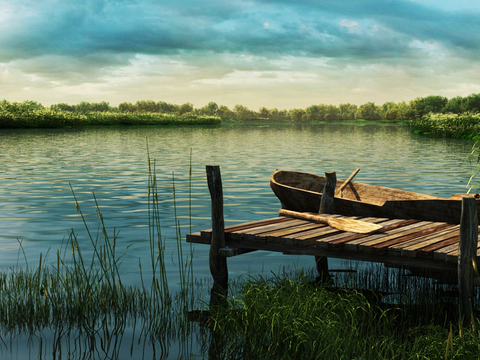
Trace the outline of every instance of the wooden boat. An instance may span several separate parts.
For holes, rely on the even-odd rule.
[[[461,209],[461,196],[479,196],[466,194],[452,195],[449,199],[385,187],[365,184],[357,182],[350,182],[335,198],[334,205],[335,213],[347,216],[366,216],[405,219],[413,219],[443,222],[455,224],[460,223]],[[323,191],[326,181],[325,177],[307,173],[281,170],[277,170],[270,176],[270,185],[273,191],[279,199],[284,209],[302,212],[318,212]],[[336,193],[345,181],[337,180]],[[480,216],[479,200],[476,207]]]

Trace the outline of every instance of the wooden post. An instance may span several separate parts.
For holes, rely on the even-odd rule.
[[[458,256],[458,283],[460,310],[461,323],[467,326],[472,324],[473,294],[473,282],[476,265],[476,255],[478,239],[478,223],[476,203],[476,198],[462,197],[462,205],[460,229],[459,251]]]
[[[223,197],[222,184],[219,166],[207,166],[206,167],[207,180],[211,198],[212,235],[209,256],[209,263],[210,269],[214,282],[211,292],[210,309],[226,303],[228,291],[228,273],[226,257],[220,254],[219,250],[225,247],[223,204]]]
[[[326,184],[323,190],[323,193],[320,204],[319,213],[328,214],[334,214],[334,198],[336,183],[336,172],[325,172],[326,180]]]
[[[325,172],[326,180],[326,184],[323,190],[323,193],[320,204],[319,213],[328,214],[334,213],[334,198],[336,183],[336,172]],[[316,267],[319,274],[317,281],[322,282],[326,282],[330,280],[330,276],[328,270],[328,257],[323,257],[315,256]]]

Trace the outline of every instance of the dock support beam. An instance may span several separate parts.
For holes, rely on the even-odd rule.
[[[336,183],[336,172],[325,172],[326,180],[326,184],[323,190],[323,193],[320,204],[319,213],[324,214],[334,214],[334,199]],[[323,257],[315,256],[315,260],[317,271],[320,277],[316,279],[321,282],[325,282],[330,280],[330,276],[328,270],[328,257]]]
[[[473,325],[472,319],[473,305],[473,282],[476,270],[476,257],[478,238],[478,223],[476,201],[478,201],[474,198],[462,197],[462,205],[460,229],[459,251],[458,256],[458,283],[460,310],[460,321],[464,326]]]
[[[210,306],[210,310],[221,305],[225,305],[228,293],[228,273],[226,257],[220,253],[220,249],[225,248],[224,218],[223,209],[223,195],[222,184],[219,166],[211,166],[207,165],[206,170],[208,186],[210,192],[211,198],[212,235],[209,256],[209,264],[214,283],[211,290]]]

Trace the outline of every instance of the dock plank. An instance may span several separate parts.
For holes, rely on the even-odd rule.
[[[357,239],[365,238],[364,234],[356,234],[352,235],[351,233],[344,233],[339,235],[334,239],[327,244],[328,248],[334,250],[344,250],[345,244],[353,241]],[[409,220],[393,219],[387,221],[383,224],[384,228],[381,234],[374,234],[379,237],[383,234],[389,233],[394,230],[403,226],[417,222],[419,221],[413,220]]]
[[[348,218],[383,225],[383,231],[371,234],[358,234],[335,229],[325,224],[319,224],[304,220],[282,216],[226,226],[225,229],[225,239],[226,249],[235,254],[246,253],[253,250],[262,250],[273,251],[291,254],[300,254],[397,264],[399,266],[411,266],[435,269],[444,269],[455,270],[458,257],[459,225],[408,219],[392,219],[369,217],[345,217],[338,215],[327,215],[331,217]],[[187,235],[187,241],[192,243],[209,244],[211,237],[211,228]],[[477,255],[480,261],[480,241],[477,248]]]

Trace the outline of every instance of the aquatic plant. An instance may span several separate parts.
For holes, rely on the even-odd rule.
[[[422,290],[403,294],[402,301],[393,302],[381,292],[358,288],[343,287],[337,288],[312,284],[309,277],[302,274],[293,277],[283,274],[271,278],[251,277],[242,280],[237,291],[233,292],[229,308],[214,314],[207,324],[212,328],[206,344],[211,348],[213,343],[219,358],[240,359],[263,359],[267,358],[290,359],[304,358],[309,359],[472,359],[480,357],[479,334],[471,329],[458,328],[456,304],[444,304],[442,296],[430,297],[421,295]],[[390,270],[390,291],[404,290],[407,283],[398,272],[393,276]],[[370,269],[361,273],[378,284],[385,284],[385,272],[371,271],[376,269]],[[419,280],[430,284],[431,292],[436,287],[431,281]],[[410,284],[412,290],[420,284],[414,282]],[[396,277],[399,282],[396,287],[392,281]],[[477,317],[474,322],[477,328],[480,322]]]
[[[446,114],[430,113],[422,117],[412,120],[409,125],[413,132],[443,137],[476,139],[476,137],[480,138],[480,114],[467,113],[459,114]]]
[[[210,116],[196,115],[191,113],[183,115],[155,113],[129,113],[107,112],[87,112],[87,113],[63,111],[56,107],[50,109],[44,107],[40,104],[32,102],[16,103],[11,103],[5,100],[0,103],[0,128],[42,128],[73,127],[93,125],[172,125],[217,124],[221,122],[221,118],[214,116]]]
[[[73,202],[85,225],[84,240],[72,230],[66,242],[56,252],[56,257],[52,264],[48,259],[48,255],[39,254],[38,266],[30,265],[20,242],[20,253],[24,254],[25,264],[0,273],[0,338],[35,335],[42,339],[42,333],[48,332],[58,339],[53,346],[61,352],[63,339],[75,333],[80,338],[96,342],[103,348],[108,344],[108,350],[114,352],[115,345],[110,346],[110,339],[121,337],[127,329],[140,329],[140,338],[149,340],[151,344],[160,343],[163,352],[167,350],[170,339],[179,338],[187,342],[191,327],[185,314],[192,305],[193,293],[192,250],[189,255],[184,253],[180,238],[179,221],[177,232],[177,248],[181,289],[179,293],[170,291],[165,266],[165,240],[161,233],[158,194],[154,162],[148,158],[148,208],[150,259],[151,283],[144,282],[144,267],[139,258],[139,285],[125,285],[119,270],[124,256],[131,244],[120,253],[117,247],[118,233],[114,228],[112,236],[108,232],[97,200],[93,192],[100,230],[96,235],[91,233],[73,190]],[[86,247],[85,239],[91,243]],[[94,346],[90,351],[98,351]]]

